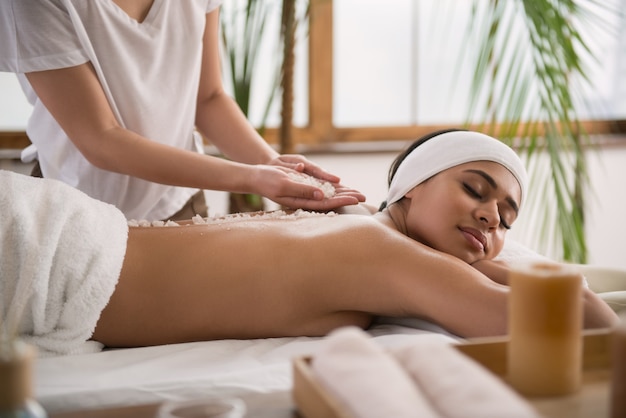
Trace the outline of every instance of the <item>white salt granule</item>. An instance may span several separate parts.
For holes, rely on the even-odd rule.
[[[166,222],[158,220],[156,221],[141,220],[129,219],[126,224],[130,227],[151,227],[149,226],[158,227],[165,227],[180,226],[179,224],[173,221],[169,220]]]
[[[198,225],[205,224],[207,223],[204,218],[200,215],[196,214],[191,219],[194,225]]]
[[[336,192],[335,188],[331,183],[321,180],[309,175],[304,173],[295,172],[291,172],[287,174],[291,179],[300,183],[311,185],[322,189],[325,198],[329,198],[335,196]]]

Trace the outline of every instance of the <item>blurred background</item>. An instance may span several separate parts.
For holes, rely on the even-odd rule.
[[[387,170],[395,155],[415,138],[439,128],[466,127],[494,135],[519,149],[532,175],[534,195],[509,235],[537,251],[558,260],[592,263],[626,268],[626,225],[624,221],[626,162],[626,0],[591,1],[521,0],[225,0],[222,7],[223,77],[227,88],[266,140],[284,152],[300,152],[342,178],[342,182],[365,193],[370,204],[377,205],[385,198]],[[0,73],[0,167],[29,173],[30,167],[18,161],[20,149],[28,144],[26,129],[30,108],[13,74]],[[206,192],[212,216],[233,210],[227,193]],[[275,209],[273,202],[263,201],[264,209]],[[207,139],[206,152],[215,152]]]

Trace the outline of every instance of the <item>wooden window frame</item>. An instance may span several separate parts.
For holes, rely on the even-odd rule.
[[[358,149],[364,143],[388,143],[391,148],[392,143],[414,139],[435,130],[452,127],[457,125],[418,125],[363,127],[336,127],[333,123],[333,0],[310,0],[309,37],[309,68],[308,77],[309,99],[309,112],[308,125],[303,127],[293,127],[292,134],[295,147],[297,152],[337,150],[337,145],[346,144],[362,144],[348,148],[352,150]],[[580,122],[586,133],[596,135],[626,133],[626,120],[588,120]],[[25,132],[0,131],[0,149],[20,149],[28,146],[30,142]],[[274,145],[279,144],[279,128],[266,128],[263,135],[267,142]],[[499,129],[496,125],[493,134],[497,136]],[[525,130],[526,126],[520,126],[520,133]],[[481,129],[477,126],[469,126],[470,129]]]
[[[412,140],[435,130],[459,126],[453,124],[389,126],[365,127],[349,127],[337,128],[333,123],[333,0],[310,0],[309,40],[309,124],[305,127],[293,127],[293,136],[296,146],[303,151],[310,149],[333,149],[339,144],[352,144],[372,142],[382,143]],[[580,122],[583,130],[590,134],[613,134],[626,132],[626,120],[589,120]],[[267,128],[264,133],[265,139],[272,144],[279,144],[278,129]],[[501,128],[494,126],[494,135],[498,135]],[[526,131],[526,126],[522,125],[519,129],[520,133]],[[479,126],[470,126],[469,129],[480,130]],[[358,147],[348,147],[354,149]]]

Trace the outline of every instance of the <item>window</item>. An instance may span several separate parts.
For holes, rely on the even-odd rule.
[[[486,0],[471,2],[464,0],[310,0],[309,21],[299,25],[296,37],[293,135],[297,143],[311,147],[322,147],[328,144],[411,139],[440,127],[461,125],[467,113],[469,85],[473,69],[470,65],[458,66],[458,60],[462,53],[472,4],[480,8]],[[596,132],[607,133],[614,129],[611,121],[626,119],[626,79],[622,75],[626,73],[626,17],[607,13],[605,26],[614,28],[616,34],[610,35],[596,25],[588,22],[583,26],[594,34],[590,46],[598,58],[598,62],[586,62],[591,82],[576,99],[580,109],[579,117],[587,120],[587,126]],[[268,11],[266,35],[261,43],[251,91],[253,100],[248,115],[253,125],[258,126],[263,122],[266,105],[272,90],[275,65],[281,53],[277,46],[282,2],[278,0],[262,1]],[[13,74],[0,73],[0,131],[24,131],[30,109]],[[276,96],[265,122],[268,128],[263,134],[270,143],[277,143],[280,118],[280,98]],[[223,4],[222,17],[232,16],[245,5],[245,0],[235,0]],[[626,0],[611,0],[605,3],[614,8],[624,7]],[[233,92],[226,61],[224,72],[226,88]],[[298,7],[297,16],[303,16],[307,1],[296,1]],[[0,147],[6,147],[7,132],[0,132]],[[522,23],[517,16],[507,23],[514,27]]]

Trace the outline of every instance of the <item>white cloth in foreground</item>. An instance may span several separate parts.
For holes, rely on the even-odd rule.
[[[59,181],[34,178],[8,171],[0,171],[0,253],[2,265],[0,272],[0,323],[3,333],[17,332],[23,340],[38,347],[40,355],[59,355],[99,351],[102,345],[89,340],[102,310],[106,305],[117,283],[125,254],[128,228],[124,215],[114,206],[94,200],[83,193]]]
[[[491,418],[510,418],[539,417],[538,413],[519,395],[501,380],[478,363],[461,353],[448,343],[438,340],[423,339],[418,343],[391,350],[391,354],[411,376],[414,382],[426,396],[442,417],[451,418],[466,418],[470,417]]]
[[[421,339],[408,346],[385,351],[374,343],[364,331],[350,327],[333,332],[324,346],[314,354],[312,361],[313,373],[323,386],[340,401],[355,418],[400,417],[425,417],[538,418],[539,414],[522,398],[497,377],[472,360],[457,351],[449,344],[439,340]]]
[[[365,332],[359,329],[350,327],[341,329],[331,333],[328,340],[315,354],[312,360],[312,369],[319,380],[355,418],[378,417],[410,418],[418,416],[422,418],[435,418],[439,416],[416,386],[412,382],[409,375],[403,371],[400,365],[379,346],[371,340]]]

